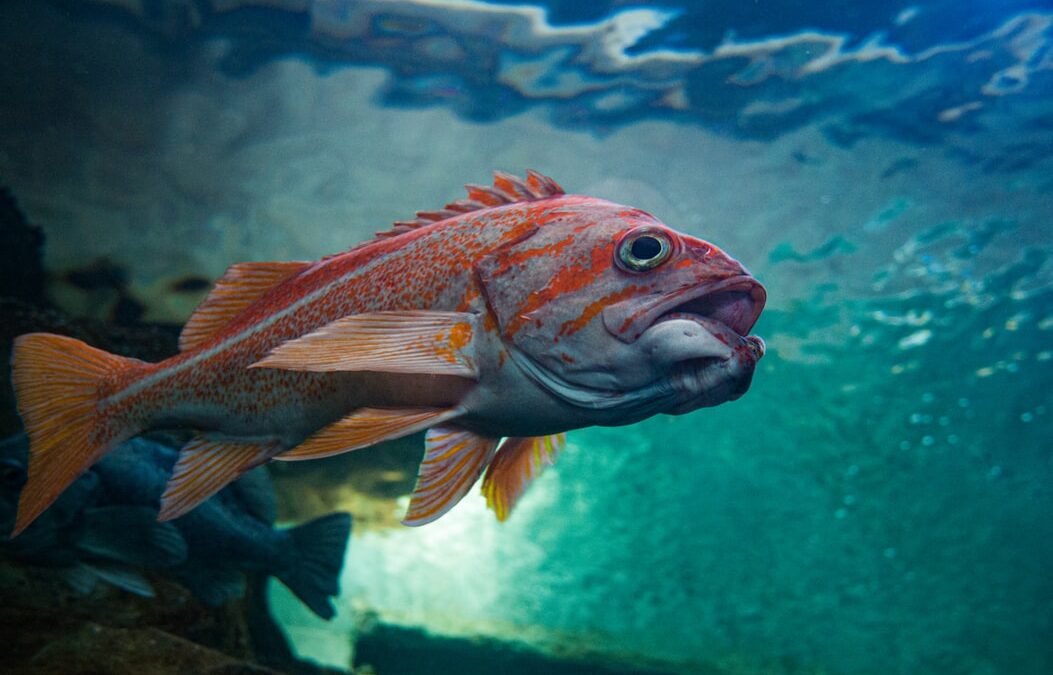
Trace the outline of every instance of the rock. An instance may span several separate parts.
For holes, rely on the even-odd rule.
[[[218,675],[264,675],[278,672],[245,661],[241,661],[152,627],[138,628],[114,628],[91,622],[84,622],[71,632],[48,644],[29,660],[26,672],[38,674],[71,675],[105,673],[109,675],[138,675],[146,671],[158,675],[180,675],[186,673]]]
[[[69,588],[57,569],[30,567],[0,559],[0,634],[18,636],[17,640],[7,641],[4,659],[5,672],[66,675],[81,673],[131,674],[136,673],[275,673],[251,662],[252,654],[242,606],[233,602],[212,610],[198,603],[182,588],[159,578],[151,578],[157,597],[149,598],[137,597],[105,584],[98,584],[92,592],[80,597]]]
[[[42,249],[44,242],[44,234],[40,228],[29,224],[19,208],[15,199],[8,189],[0,187],[0,241],[4,242],[0,250],[0,296],[12,297],[39,304],[45,304],[44,294],[45,274],[42,262]]]

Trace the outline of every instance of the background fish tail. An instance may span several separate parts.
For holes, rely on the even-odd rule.
[[[343,564],[345,551],[351,528],[351,515],[346,513],[334,513],[313,520],[287,531],[292,539],[296,552],[295,560],[289,568],[276,575],[295,595],[316,614],[324,619],[330,619],[336,613],[329,599],[339,592],[339,577]]]
[[[71,338],[45,333],[23,335],[15,341],[12,356],[12,380],[21,417],[30,440],[30,453],[27,482],[21,493],[17,517],[12,536],[17,535],[39,516],[73,481],[119,442],[139,432],[133,423],[111,410],[102,411],[99,404],[118,376],[131,368],[145,367],[141,361],[109,354]]]

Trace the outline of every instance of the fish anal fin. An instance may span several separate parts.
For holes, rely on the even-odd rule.
[[[179,340],[179,347],[182,352],[197,347],[217,333],[235,317],[274,287],[310,267],[314,263],[299,261],[282,262],[245,262],[232,265],[218,281],[208,295],[196,309],[182,330]]]
[[[332,322],[313,332],[280,345],[251,367],[320,372],[343,371],[367,371],[475,377],[477,373],[474,357],[473,339],[476,333],[476,315],[469,313],[413,310],[369,313],[347,316]]]
[[[270,459],[281,448],[275,443],[244,443],[210,440],[203,437],[197,437],[189,442],[182,448],[162,497],[158,520],[165,521],[179,517],[191,510],[247,471]]]
[[[459,502],[475,483],[493,456],[499,439],[482,436],[455,426],[438,426],[429,430],[426,436],[426,451],[419,470],[417,483],[407,513],[402,522],[408,526],[420,526],[438,519]]]
[[[553,464],[558,454],[565,445],[565,433],[535,437],[510,437],[502,444],[487,471],[482,487],[488,505],[494,512],[499,521],[505,521],[519,499],[544,468]]]
[[[461,408],[401,408],[395,409],[373,408],[364,408],[324,428],[296,447],[275,457],[278,461],[296,461],[323,458],[366,447],[388,440],[399,438],[422,430],[463,414]]]

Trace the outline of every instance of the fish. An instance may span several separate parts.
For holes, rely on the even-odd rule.
[[[247,471],[269,461],[301,461],[331,456],[423,431],[425,451],[403,523],[414,527],[436,520],[457,504],[480,478],[488,506],[504,521],[525,491],[566,446],[565,432],[585,427],[629,425],[657,414],[680,414],[737,399],[747,391],[766,345],[750,332],[764,308],[767,290],[738,262],[712,243],[674,230],[643,210],[588,196],[568,194],[553,179],[531,170],[524,178],[497,171],[492,186],[466,184],[467,196],[434,211],[425,211],[345,251],[313,261],[247,262],[232,265],[182,328],[179,354],[155,364],[110,354],[68,337],[40,332],[17,337],[12,349],[12,378],[19,411],[32,444],[28,480],[20,499],[14,534],[24,529],[79,475],[119,443],[152,429],[189,429],[197,434],[182,449],[161,499],[160,520],[177,518]]]
[[[316,615],[327,620],[336,614],[330,597],[339,594],[339,581],[351,528],[351,515],[343,512],[331,513],[292,528],[276,528],[276,497],[265,467],[249,471],[187,514],[167,522],[157,522],[159,500],[179,451],[151,438],[137,437],[121,444],[86,472],[21,537],[0,542],[0,553],[37,565],[61,566],[74,589],[90,591],[92,575],[139,595],[153,596],[149,583],[139,572],[147,569],[182,584],[200,601],[212,607],[245,594],[245,574],[277,577]],[[0,442],[0,524],[14,518],[13,502],[26,479],[27,437],[19,433]]]

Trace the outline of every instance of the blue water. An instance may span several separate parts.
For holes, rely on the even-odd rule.
[[[191,276],[216,278],[231,261],[314,258],[345,248],[396,221],[459,197],[464,182],[484,183],[492,170],[541,169],[568,189],[642,207],[674,227],[715,242],[750,268],[769,289],[769,304],[756,329],[770,346],[747,396],[726,406],[626,427],[572,432],[568,449],[502,527],[473,493],[445,519],[419,530],[380,527],[355,534],[346,560],[340,617],[323,625],[287,601],[282,617],[302,652],[345,665],[364,617],[445,636],[492,637],[590,663],[646,664],[683,673],[1053,673],[1053,289],[1053,6],[1048,2],[868,2],[549,3],[168,0],[72,3],[12,0],[1,9],[0,179],[46,233],[52,295],[66,312],[112,317],[114,297],[77,288],[64,274],[103,259],[121,267],[147,321],[181,324],[200,297],[173,290],[173,281]]]

